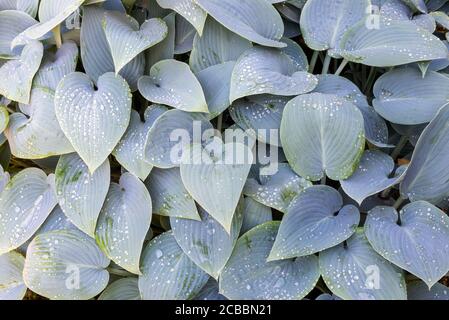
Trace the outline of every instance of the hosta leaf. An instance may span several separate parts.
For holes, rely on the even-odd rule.
[[[411,8],[416,11],[423,12],[421,13],[426,13],[427,11],[426,5],[424,0],[401,0],[405,3]]]
[[[311,0],[306,2],[301,14],[300,24],[302,34],[307,45],[311,48],[319,51],[328,50],[331,56],[338,56],[338,51],[342,39],[346,31],[352,26],[366,17],[371,4],[369,0]]]
[[[152,165],[145,161],[145,149],[148,133],[155,120],[166,111],[166,108],[161,106],[154,106],[147,109],[145,113],[145,122],[141,122],[139,113],[133,109],[131,112],[131,118],[129,126],[122,138],[112,153],[120,164],[127,170],[143,180],[147,177],[153,167]]]
[[[53,231],[36,236],[30,244],[27,251],[27,256],[23,273],[25,284],[33,291],[42,296],[55,300],[70,300],[88,299],[92,298],[98,294],[107,286],[109,278],[109,273],[104,269],[111,263],[96,245],[94,240],[78,230],[63,230],[61,231]]]
[[[39,0],[0,0],[0,11],[5,10],[17,10],[22,11],[35,18],[38,10],[39,3]]]
[[[38,88],[32,89],[30,103],[28,107],[30,113],[29,117],[19,112],[11,114],[8,128],[6,129],[5,134],[8,139],[12,154],[17,157],[27,159],[38,159],[45,158],[56,155],[66,154],[75,151],[61,129],[55,114],[54,93],[51,89]]]
[[[344,99],[337,96],[317,93],[313,93],[296,97],[287,104],[284,110],[281,126],[281,139],[285,154],[293,170],[308,180],[317,181],[325,175],[334,180],[342,180],[348,178],[355,170],[363,151],[365,145],[363,119],[361,112],[351,103]]]
[[[14,176],[6,186],[0,196],[0,254],[10,251],[20,246],[34,234],[44,222],[56,204],[56,198],[53,190],[54,180],[54,175],[47,176],[42,170],[35,168],[26,168]]]
[[[21,254],[13,251],[0,255],[0,300],[21,300],[25,295],[27,289],[23,281],[22,275],[25,259]]]
[[[140,256],[144,240],[150,226],[152,215],[152,206],[150,194],[143,183],[136,177],[129,173],[124,173],[120,178],[119,184],[115,183],[111,183],[105,202],[99,216],[95,236],[97,242],[99,246],[111,260],[130,272],[136,274],[140,274],[139,266]]]
[[[146,99],[155,103],[161,103],[184,111],[193,112],[208,112],[207,104],[204,95],[201,85],[191,71],[187,64],[172,59],[160,61],[151,67],[150,76],[144,76],[139,79],[138,86],[140,92]]]
[[[115,70],[114,63],[108,42],[104,31],[102,27],[102,21],[107,10],[93,6],[88,6],[83,8],[83,21],[81,26],[80,39],[80,43],[81,57],[85,71],[96,84],[99,77],[108,72],[112,72]],[[139,55],[123,68],[119,73],[126,80],[133,91],[137,89],[137,81],[144,71],[145,60],[143,55]]]
[[[194,37],[195,37],[196,31],[190,23],[180,15],[177,14],[175,18],[176,29],[175,36],[175,43],[174,54],[183,54],[188,52],[192,50]]]
[[[374,94],[376,98],[372,102],[376,110],[381,116],[389,121],[399,124],[412,125],[426,123],[433,119],[441,107],[449,101],[449,78],[438,73],[429,70],[424,78],[419,70],[412,68],[403,68],[393,70],[383,75],[376,83],[374,87]]]
[[[356,170],[352,176],[345,180],[341,181],[341,185],[345,193],[360,204],[367,198],[372,195],[376,194],[397,184],[400,182],[404,175],[405,171],[402,172],[392,177],[390,176],[395,168],[394,160],[386,154],[379,151],[369,151],[369,150],[364,153]]]
[[[67,217],[58,204],[52,211],[45,221],[38,230],[36,234],[42,234],[50,231],[63,230],[74,230],[78,229]]]
[[[0,94],[7,98],[18,102],[27,104],[29,102],[32,83],[33,78],[36,73],[37,72],[43,56],[43,46],[39,41],[34,41],[24,47],[19,58],[17,59],[10,60],[0,67],[0,79],[3,79],[0,83]]]
[[[301,257],[294,260],[275,261],[269,262],[266,261],[279,228],[279,222],[268,222],[254,228],[242,236],[237,242],[235,249],[221,275],[219,283],[220,293],[230,299],[245,300],[300,300],[310,292],[314,287],[319,278],[318,261],[316,256]]]
[[[223,226],[229,234],[231,231],[233,217],[252,163],[252,154],[250,150],[242,144],[236,143],[223,143],[215,140],[203,149],[201,145],[195,144],[191,145],[183,156],[183,160],[180,166],[181,177],[185,187],[193,198],[216,220]],[[209,146],[214,149],[208,149]],[[243,155],[244,159],[240,158]]]
[[[208,282],[206,284],[201,290],[195,298],[195,300],[205,300],[212,301],[227,300],[224,296],[219,293],[219,288],[218,283],[215,279],[211,278],[210,278]]]
[[[205,29],[203,35],[196,34],[194,40],[192,51],[190,55],[189,62],[191,69],[196,73],[213,66],[225,63],[231,61],[237,61],[241,54],[252,46],[251,42],[230,31],[212,18],[210,16],[206,21]]]
[[[111,52],[114,63],[116,75],[121,70],[140,53],[163,40],[166,37],[168,30],[167,26],[163,20],[156,18],[145,21],[140,27],[137,21],[132,17],[120,13],[116,11],[106,12],[102,22],[102,26],[104,30]]]
[[[235,65],[235,62],[231,61],[221,64],[212,66],[197,73],[196,76],[203,89],[209,112],[209,118],[214,118],[219,115],[229,107],[230,103],[229,99],[230,95],[231,78],[233,69]]]
[[[87,166],[77,154],[73,153],[68,155],[62,156],[59,160],[55,171],[56,175],[56,194],[59,204],[66,215],[78,228],[92,237],[94,237],[98,217],[109,188],[110,178],[110,167],[108,159],[92,174],[89,171]]]
[[[366,98],[357,86],[349,80],[343,77],[328,74],[326,75],[318,75],[319,81],[318,85],[313,91],[328,94],[333,94],[342,97],[356,105],[362,113],[364,119],[365,135],[367,140],[371,143],[381,148],[390,147],[394,147],[389,144],[389,136],[387,124],[384,119],[380,117],[372,107],[368,103]]]
[[[0,106],[0,133],[3,133],[9,124],[10,116],[6,107]]]
[[[280,146],[280,140],[279,133],[283,111],[288,101],[292,99],[291,97],[287,97],[266,95],[257,95],[238,100],[234,102],[229,110],[232,119],[243,129],[249,134],[253,134],[256,139],[264,143],[268,143],[275,146]]]
[[[320,253],[319,260],[320,269],[323,279],[330,290],[336,295],[346,300],[406,300],[406,291],[404,277],[401,270],[393,265],[376,253],[370,245],[361,229],[359,229],[354,235],[344,243]]]
[[[153,213],[163,216],[197,220],[201,220],[196,207],[195,203],[193,199],[185,188],[182,182],[179,168],[163,169],[154,168],[147,179],[145,180],[145,184],[149,190],[152,200]]]
[[[269,260],[278,260],[310,255],[337,245],[350,237],[355,231],[359,224],[360,216],[358,209],[351,205],[343,206],[343,201],[341,195],[333,188],[326,186],[314,186],[305,190],[293,200],[288,209],[287,214],[283,217],[276,240],[270,253]]]
[[[377,207],[369,212],[365,225],[365,232],[369,241],[375,250],[386,259],[422,279],[430,288],[449,271],[449,219],[446,214],[433,205],[423,201],[418,201],[406,205],[399,214],[393,207]]]
[[[56,115],[63,131],[75,149],[88,166],[90,172],[94,172],[105,160],[117,144],[127,129],[130,120],[131,100],[131,95],[129,87],[124,79],[111,73],[106,73],[98,79],[96,91],[93,83],[87,75],[79,72],[74,72],[64,78],[59,84],[56,91],[55,100]]]
[[[61,0],[57,1],[51,0],[41,0],[39,7],[39,21],[41,22],[30,27],[16,37],[13,42],[13,46],[23,45],[28,43],[32,40],[38,40],[45,36],[49,32],[56,27],[80,7],[85,0]]]
[[[449,140],[449,129],[448,125],[449,117],[449,106],[444,106],[439,112],[429,125],[425,128],[416,145],[411,162],[400,187],[402,196],[409,197],[411,201],[424,200],[436,204],[449,194],[449,169],[447,162],[449,151],[447,147]]]
[[[412,26],[409,22],[400,21],[384,22],[380,22],[379,27],[370,29],[365,27],[365,21],[362,21],[347,32],[342,40],[340,54],[345,58],[350,61],[376,67],[385,67],[402,65],[414,62],[446,58],[448,54],[448,50],[443,42],[426,30],[416,26]]]
[[[265,206],[249,197],[244,198],[243,220],[242,225],[240,233],[241,235],[245,233],[255,227],[259,225],[273,220],[271,208]]]
[[[207,274],[194,264],[182,250],[177,243],[171,231],[160,235],[151,241],[144,250],[142,257],[142,274],[139,278],[138,285],[143,300],[180,300],[193,299],[207,282],[209,278]]]
[[[292,170],[288,164],[278,164],[278,171],[273,175],[264,176],[260,178],[261,183],[255,179],[248,179],[243,190],[244,195],[248,196],[265,205],[285,213],[292,200],[300,193],[307,188],[312,186],[311,182],[299,176]]]
[[[45,54],[41,65],[33,80],[33,86],[48,88],[55,91],[58,84],[64,76],[75,71],[78,60],[78,49],[77,44],[71,41],[66,41],[54,54],[48,51]]]
[[[242,205],[239,206],[234,214],[230,234],[211,216],[205,211],[200,209],[201,222],[187,219],[171,218],[170,223],[175,239],[186,255],[196,264],[202,269],[216,279],[225,265],[231,255],[239,235],[243,217]]]
[[[103,292],[99,297],[98,300],[141,300],[140,294],[138,286],[138,278],[123,278],[118,280],[117,280],[110,284]]]
[[[0,11],[0,58],[13,58],[18,54],[11,49],[11,43],[15,37],[28,28],[38,22],[27,14],[23,12],[15,10],[6,10],[4,11]],[[5,9],[2,2],[0,2],[0,10]],[[15,0],[10,2],[16,2]]]
[[[407,287],[407,292],[408,300],[445,300],[445,301],[449,300],[449,288],[443,284],[437,283],[429,290],[429,288],[425,282],[419,281],[414,281],[409,283]]]
[[[317,77],[304,71],[285,53],[278,49],[259,47],[255,47],[246,51],[241,55],[234,68],[231,80],[230,98],[231,102],[243,97],[258,94],[269,94],[285,96],[294,96],[312,91],[318,83]]]
[[[205,11],[197,4],[195,0],[157,0],[157,2],[162,8],[171,9],[173,10],[182,16],[194,26],[197,31],[200,35],[202,34],[207,15]]]
[[[201,136],[205,130],[212,129],[212,125],[204,114],[186,112],[179,110],[169,110],[157,119],[149,132],[145,152],[145,160],[156,167],[163,168],[170,168],[178,166],[181,162],[182,152],[193,140],[194,130],[198,130]],[[175,135],[178,131],[180,135]],[[185,136],[186,132],[190,135]],[[176,150],[176,155],[173,154]]]
[[[279,41],[283,34],[284,30],[282,19],[279,14],[271,4],[266,1],[252,0],[248,0],[243,2],[238,0],[197,0],[197,3],[210,15],[221,24],[233,32],[251,41],[264,46],[277,47],[283,47],[286,45]]]

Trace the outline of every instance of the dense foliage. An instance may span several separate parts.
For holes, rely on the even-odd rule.
[[[0,299],[46,298],[61,299],[448,299],[449,245],[449,96],[449,0],[0,0]]]

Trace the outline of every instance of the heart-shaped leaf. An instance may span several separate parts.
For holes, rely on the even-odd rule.
[[[239,143],[224,143],[217,139],[212,142],[204,148],[198,144],[194,144],[188,147],[187,152],[183,155],[183,159],[180,168],[181,177],[185,187],[193,198],[216,220],[230,233],[232,225],[233,217],[252,163],[252,153],[250,149],[244,145]]]
[[[317,181],[325,175],[334,180],[343,180],[352,175],[359,161],[365,147],[363,115],[353,104],[342,98],[332,95],[313,93],[296,97],[287,104],[284,110],[281,126],[281,140],[285,154],[293,170],[308,180]]]
[[[96,84],[99,77],[108,72],[112,72],[115,70],[114,63],[110,49],[102,24],[104,16],[107,11],[96,6],[87,6],[83,8],[83,19],[80,34],[80,45],[81,57],[85,71]],[[119,73],[128,83],[130,87],[133,91],[137,89],[137,83],[139,78],[143,75],[145,66],[145,60],[143,54],[140,54],[123,68]],[[112,10],[118,11],[114,7]],[[121,1],[117,2],[121,5]]]
[[[131,17],[116,11],[105,13],[102,24],[111,52],[114,63],[116,75],[127,64],[142,52],[161,41],[166,37],[168,30],[167,26],[163,20],[156,18],[145,21],[140,27],[137,21]]]
[[[330,290],[336,295],[346,300],[406,300],[406,290],[404,277],[401,270],[383,258],[372,249],[361,228],[355,234],[344,243],[320,253],[319,258],[320,271],[324,281]]]
[[[270,208],[256,201],[249,197],[244,198],[243,220],[241,229],[240,234],[242,235],[253,228],[257,226],[273,220],[272,212]]]
[[[200,36],[202,34],[207,15],[205,11],[196,3],[196,0],[156,0],[160,7],[173,10],[179,14],[183,17],[193,26],[194,26]]]
[[[180,300],[193,299],[207,282],[209,277],[206,273],[194,264],[182,250],[177,243],[171,231],[160,235],[152,240],[143,251],[141,269],[143,274],[139,276],[138,286],[143,300]]]
[[[33,87],[41,87],[48,88],[54,91],[59,83],[64,77],[66,75],[75,71],[78,60],[78,49],[77,44],[71,41],[68,41],[63,43],[61,47],[54,54],[48,51],[46,51],[40,67],[34,78],[33,83]]]
[[[30,244],[28,248],[23,274],[25,283],[31,290],[42,296],[55,300],[69,300],[90,299],[97,295],[107,286],[109,278],[109,273],[104,269],[109,265],[110,261],[96,245],[94,240],[78,230],[64,230],[60,231],[53,231],[36,236]]]
[[[191,71],[187,64],[172,59],[160,61],[151,67],[150,76],[144,76],[139,79],[138,86],[140,93],[148,100],[157,103],[168,105],[183,111],[194,112],[208,112],[207,104],[204,95],[201,85]]]
[[[5,134],[8,139],[12,154],[17,157],[27,159],[37,159],[46,158],[50,156],[65,154],[73,152],[73,148],[61,129],[55,114],[54,93],[52,90],[38,87],[32,90],[29,108],[29,118],[25,115],[19,112],[13,113],[10,117],[9,125],[5,132]]]
[[[231,102],[243,97],[258,94],[270,94],[284,96],[292,96],[306,93],[312,91],[318,83],[317,77],[304,71],[285,53],[278,49],[259,47],[255,47],[246,51],[241,55],[236,64],[233,71],[231,81],[230,98]]]
[[[98,300],[141,300],[140,294],[138,286],[138,279],[129,277],[127,278],[122,278],[111,283],[102,293],[98,298]]]
[[[268,260],[272,261],[292,258],[310,255],[337,245],[350,237],[355,231],[358,226],[360,219],[360,215],[358,209],[352,205],[343,206],[343,201],[341,195],[333,188],[326,186],[314,186],[308,188],[298,195],[292,202],[288,208],[287,214],[283,217],[276,240],[270,253]]]
[[[271,249],[279,227],[279,222],[268,222],[254,228],[245,234],[238,240],[233,253],[222,273],[219,280],[220,293],[230,299],[243,300],[300,300],[310,292],[314,287],[319,278],[318,261],[316,256],[301,257],[294,260],[275,261],[267,262],[267,258]]]
[[[147,141],[145,152],[145,160],[156,167],[163,168],[170,168],[179,166],[182,158],[182,152],[191,142],[201,140],[202,136],[205,131],[213,128],[207,117],[204,114],[187,112],[176,110],[169,110],[157,119],[149,131]]]
[[[25,295],[27,289],[23,281],[22,275],[25,259],[21,254],[13,251],[0,255],[0,300],[21,300]]]
[[[424,61],[447,58],[448,50],[443,42],[426,30],[404,21],[380,22],[378,28],[365,28],[366,20],[357,24],[346,33],[341,42],[341,50],[339,53],[346,59],[350,61],[376,67],[385,67],[401,65],[419,61]]]
[[[111,183],[105,202],[99,216],[95,236],[97,242],[99,246],[108,257],[120,266],[132,273],[136,274],[140,274],[139,266],[140,256],[144,240],[150,226],[152,215],[151,198],[144,184],[136,177],[129,173],[124,173],[120,178],[119,184],[115,183]]]
[[[0,67],[0,79],[3,79],[0,83],[0,95],[2,95],[9,99],[25,104],[29,103],[32,81],[34,76],[38,70],[43,56],[43,44],[37,41],[34,41],[24,47],[20,56],[18,59],[8,60],[5,64]]]
[[[424,78],[419,70],[412,68],[401,68],[390,71],[377,80],[373,90],[376,98],[372,101],[377,112],[383,117],[389,121],[400,124],[411,125],[426,123],[433,119],[440,108],[445,104],[449,102],[449,78],[434,71],[428,71]]]
[[[200,209],[201,222],[187,219],[171,218],[170,223],[175,239],[186,255],[203,270],[216,279],[217,279],[230,256],[238,239],[243,218],[242,203],[236,210],[233,219],[230,234],[211,216],[205,211]]]
[[[174,54],[182,54],[187,53],[192,50],[193,46],[193,41],[195,36],[197,32],[189,22],[180,15],[176,15],[175,19],[176,25],[175,43]]]
[[[98,217],[109,188],[110,180],[110,167],[108,159],[92,174],[89,172],[88,168],[81,158],[75,153],[64,156],[61,156],[55,169],[56,177],[55,181],[56,187],[56,194],[59,204],[66,215],[78,228],[90,236],[94,237]]]
[[[66,76],[59,84],[56,90],[55,101],[56,115],[63,131],[77,152],[89,168],[90,172],[94,172],[105,160],[113,150],[127,129],[130,120],[131,102],[130,90],[126,82],[121,76],[117,76],[112,73],[106,73],[98,79],[97,85],[98,89],[94,90],[94,84],[86,74],[75,72]]]
[[[347,30],[362,19],[366,20],[371,6],[370,0],[311,0],[306,2],[302,10],[300,22],[301,32],[307,45],[314,50],[322,51],[329,50],[329,55],[338,57],[338,50],[340,47],[341,40]]]
[[[376,194],[393,186],[399,183],[404,176],[405,170],[397,174],[393,177],[389,177],[395,168],[394,160],[386,154],[379,151],[371,151],[367,150],[363,155],[358,167],[352,176],[345,180],[341,181],[341,185],[346,194],[359,203],[359,205],[367,198],[372,195]]]
[[[56,198],[53,190],[54,186],[54,175],[47,176],[42,170],[35,168],[26,168],[14,176],[4,189],[0,196],[0,254],[8,252],[18,247],[28,240],[39,228],[44,222],[56,204]]]
[[[435,206],[423,201],[417,201],[407,205],[398,213],[393,207],[378,207],[370,211],[365,222],[365,232],[369,241],[375,250],[386,259],[422,279],[430,288],[449,271],[449,217]]]
[[[299,176],[292,170],[288,164],[280,163],[277,172],[273,175],[263,176],[259,178],[260,182],[255,179],[248,179],[243,190],[244,195],[248,196],[265,205],[285,213],[292,200],[299,194],[307,188],[312,186],[311,182]]]
[[[37,23],[38,22],[27,14],[23,12],[15,10],[5,10],[8,9],[13,9],[11,8],[4,8],[0,2],[0,22],[0,58],[12,58],[17,56],[17,52],[11,51],[11,43],[15,37],[28,28]],[[13,2],[18,2],[16,1],[10,1]]]
[[[163,169],[154,168],[147,179],[145,180],[145,184],[149,190],[152,200],[153,213],[163,216],[197,220],[201,220],[196,207],[195,203],[193,199],[185,188],[182,182],[179,168]]]
[[[247,0],[243,2],[238,0],[197,0],[197,3],[210,15],[221,24],[233,32],[251,41],[264,46],[277,47],[283,47],[286,45],[279,41],[283,34],[284,30],[282,19],[279,14],[271,4],[266,1],[252,0]]]
[[[230,31],[211,17],[209,17],[206,21],[204,32],[202,35],[196,34],[194,39],[192,51],[190,55],[189,62],[191,69],[196,73],[213,66],[232,61],[237,61],[241,54],[253,46],[251,42]]]
[[[447,146],[449,142],[449,129],[448,125],[449,119],[449,104],[439,111],[437,115],[432,121],[424,130],[417,143],[413,154],[411,162],[400,187],[401,193],[404,197],[408,197],[412,201],[425,200],[435,204],[439,202],[449,194],[449,167],[447,164],[449,153]]]
[[[141,122],[139,113],[133,109],[131,112],[131,118],[129,126],[122,138],[112,153],[120,164],[127,170],[143,180],[146,179],[153,167],[152,165],[145,161],[145,150],[148,133],[155,120],[167,110],[164,106],[152,106],[147,109],[144,116],[145,122]]]

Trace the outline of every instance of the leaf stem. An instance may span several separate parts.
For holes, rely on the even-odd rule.
[[[325,174],[321,179],[321,185],[326,185],[327,181],[327,177]]]
[[[135,275],[125,270],[117,269],[112,267],[108,267],[107,270],[110,274],[118,275],[119,276],[126,277],[135,276]]]
[[[309,73],[313,73],[314,70],[319,56],[319,51],[314,51],[310,62],[309,69]]]
[[[218,116],[217,123],[217,129],[221,134],[222,129],[223,115],[223,113],[222,113]]]
[[[399,208],[403,203],[406,199],[401,195],[396,201],[394,205],[393,206],[396,210],[399,209]]]
[[[367,94],[369,89],[370,89],[373,84],[377,71],[375,67],[371,67],[370,73],[369,73],[367,81],[365,83],[363,90],[365,94]]]
[[[343,60],[338,68],[335,73],[336,76],[339,76],[344,69],[347,65],[349,61],[347,59],[343,59]]]
[[[394,159],[392,160],[396,160],[400,154],[402,150],[406,145],[408,141],[408,137],[406,136],[402,136],[398,144],[392,152],[390,156]]]
[[[332,58],[327,53],[326,56],[324,60],[323,65],[322,74],[327,74],[329,70],[329,68],[331,61]]]
[[[56,43],[56,47],[59,49],[62,45],[61,31],[61,27],[59,23],[55,28],[52,29],[53,35]]]

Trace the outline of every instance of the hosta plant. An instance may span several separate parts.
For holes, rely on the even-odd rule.
[[[448,0],[0,0],[0,299],[186,299],[395,300],[436,299],[449,300],[449,199],[449,9]]]

